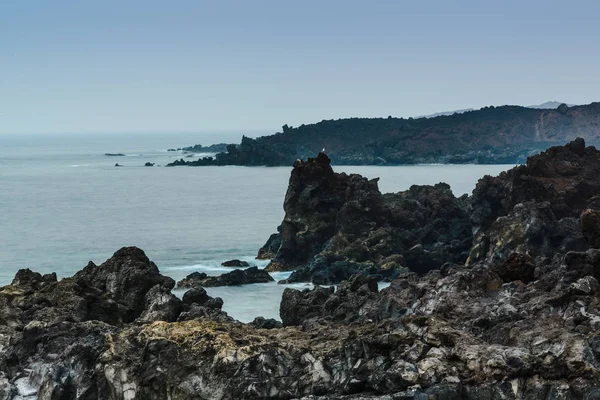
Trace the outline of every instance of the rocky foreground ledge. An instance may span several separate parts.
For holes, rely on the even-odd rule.
[[[73,277],[58,281],[55,275],[41,275],[24,269],[18,272],[12,284],[0,289],[0,399],[197,399],[294,398],[317,399],[600,399],[600,216],[597,205],[600,153],[578,140],[564,147],[556,148],[503,175],[481,179],[473,195],[470,219],[477,229],[466,262],[445,262],[441,268],[425,272],[400,271],[389,287],[378,291],[377,275],[353,274],[336,289],[320,287],[310,290],[285,289],[279,312],[284,325],[258,318],[251,324],[238,323],[221,310],[222,300],[210,298],[203,289],[192,289],[180,300],[170,292],[176,282],[160,274],[157,266],[138,248],[123,248],[99,267],[91,263]]]
[[[101,266],[89,265],[73,277],[57,281],[54,275],[42,276],[27,270],[19,271],[12,284],[0,289],[0,399],[150,399],[337,398],[442,399],[591,399],[600,395],[600,250],[595,249],[537,260],[533,265],[518,258],[502,265],[452,266],[420,277],[412,272],[403,275],[379,292],[376,278],[357,275],[342,283],[336,291],[328,288],[301,291],[286,289],[280,306],[284,328],[259,318],[252,324],[237,323],[220,310],[223,302],[198,289],[189,290],[181,300],[169,293],[174,281],[161,275],[139,248],[123,248]]]

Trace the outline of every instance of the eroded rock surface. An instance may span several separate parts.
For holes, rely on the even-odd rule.
[[[377,179],[369,180],[357,174],[333,173],[328,156],[321,152],[316,158],[305,161],[298,160],[294,165],[284,203],[285,217],[281,225],[281,243],[267,271],[298,269],[289,277],[288,282],[310,281],[320,284],[338,283],[357,273],[376,275],[380,278],[393,278],[409,270],[423,273],[449,262],[465,262],[471,245],[471,228],[466,197],[455,198],[448,185],[440,183],[434,186],[414,186],[404,192],[382,195],[377,188]],[[271,237],[265,248],[271,248],[275,238]]]
[[[474,245],[469,258],[470,263],[481,261],[496,263],[513,253],[527,254],[533,257],[540,256],[548,257],[557,252],[566,252],[572,250],[585,250],[588,246],[584,233],[592,245],[596,245],[595,236],[591,232],[597,230],[591,212],[600,208],[600,152],[592,146],[586,147],[583,139],[579,138],[565,146],[553,147],[538,155],[528,158],[527,163],[503,173],[496,177],[487,176],[480,180],[474,191],[472,200],[473,210],[472,220],[475,231]],[[591,209],[583,218],[585,231],[583,233],[580,218],[585,209]]]
[[[449,265],[425,275],[405,274],[392,282],[391,286],[379,291],[374,276],[355,275],[336,289],[318,288],[308,291],[286,290],[281,308],[285,328],[275,322],[258,318],[248,325],[233,321],[218,309],[223,303],[210,298],[202,289],[191,289],[179,304],[178,321],[152,320],[152,306],[147,306],[131,323],[115,317],[129,309],[105,290],[69,278],[58,281],[22,271],[14,283],[0,289],[1,318],[0,333],[0,393],[3,399],[15,399],[35,395],[41,400],[60,399],[251,399],[255,398],[392,399],[585,399],[600,391],[600,249],[523,261],[534,265],[534,280],[524,283],[518,276],[502,275],[488,265]],[[143,269],[143,258],[120,263],[122,269]],[[153,298],[170,290],[158,284],[144,294]],[[111,321],[100,309],[112,306]],[[72,307],[78,302],[88,302],[86,307]],[[106,264],[115,271],[116,261]]]

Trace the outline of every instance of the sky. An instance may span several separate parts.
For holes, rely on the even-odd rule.
[[[292,126],[345,117],[407,117],[458,109],[507,104],[538,104],[552,99],[581,105],[600,100],[600,1],[562,1],[356,0],[220,0],[216,1],[92,0],[29,0],[0,2],[0,134],[136,132],[141,133],[255,131],[279,131],[284,123]]]

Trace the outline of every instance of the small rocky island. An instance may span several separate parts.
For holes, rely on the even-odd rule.
[[[241,269],[234,269],[233,271],[217,276],[208,276],[206,273],[194,272],[178,282],[177,283],[177,288],[183,289],[194,288],[224,286],[236,286],[254,283],[266,283],[271,282],[274,280],[266,270],[262,270],[255,266],[243,270]]]
[[[223,143],[216,144],[205,146],[198,144],[191,146],[176,148],[171,148],[167,150],[170,152],[180,151],[184,153],[215,153],[222,152],[226,151],[228,144]]]
[[[280,305],[281,322],[259,318],[247,325],[234,320],[222,310],[223,300],[209,297],[200,284],[179,298],[170,293],[176,282],[160,274],[157,266],[137,247],[122,248],[101,266],[90,263],[73,277],[57,280],[56,274],[42,275],[26,269],[19,271],[10,285],[0,288],[0,398],[54,400],[125,399],[438,399],[599,399],[600,395],[600,152],[580,139],[529,158],[526,164],[494,177],[482,177],[471,196],[455,198],[446,185],[418,186],[397,194],[380,194],[376,181],[333,172],[326,154],[295,163],[285,200],[285,219],[259,255],[273,260],[268,269],[295,269],[295,280],[340,284],[336,288],[321,286],[301,291],[286,287]],[[380,291],[377,280],[391,279],[390,286]]]

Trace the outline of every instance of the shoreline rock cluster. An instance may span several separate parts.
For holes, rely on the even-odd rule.
[[[286,219],[262,254],[275,251],[277,264],[299,266],[334,249],[346,259],[359,264],[363,245],[378,263],[388,257],[387,248],[402,242],[390,286],[380,291],[377,282],[384,264],[375,273],[364,267],[342,281],[337,288],[318,287],[301,291],[286,287],[280,306],[281,322],[259,318],[248,324],[239,323],[222,311],[223,300],[209,297],[201,287],[192,288],[180,299],[170,293],[176,282],[162,274],[138,247],[123,248],[99,267],[91,263],[72,277],[61,279],[21,269],[11,284],[0,288],[0,399],[78,400],[101,399],[359,399],[591,399],[600,398],[600,182],[600,152],[578,140],[528,159],[527,164],[495,177],[483,177],[471,198],[453,198],[444,186],[420,187],[389,196],[379,194],[375,183],[358,176],[333,174],[324,155],[295,166],[286,198]],[[411,250],[441,265],[411,271]],[[453,247],[451,237],[463,238],[463,225],[475,228],[467,247]],[[342,266],[328,265],[336,271],[318,270],[331,280]],[[461,228],[451,233],[453,217]],[[422,222],[410,236],[413,221]]]
[[[268,272],[257,267],[253,266],[245,269],[234,269],[233,271],[216,276],[209,276],[205,273],[201,272],[193,272],[183,279],[177,282],[177,289],[183,289],[205,287],[228,286],[236,286],[255,283],[265,283],[275,281]]]

